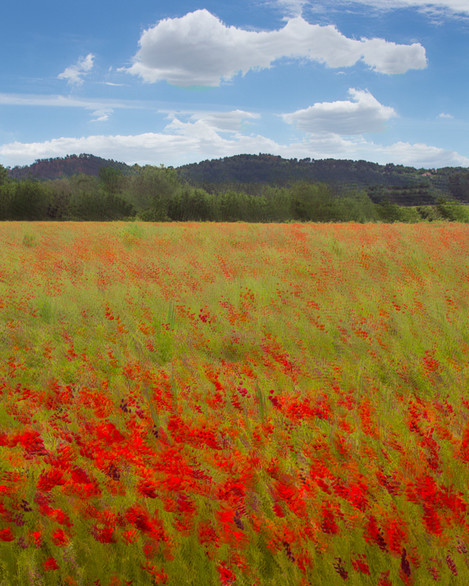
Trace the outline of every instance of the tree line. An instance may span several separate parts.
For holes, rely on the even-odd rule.
[[[217,191],[191,186],[172,168],[150,166],[140,167],[131,174],[123,174],[120,169],[105,167],[100,169],[98,177],[80,174],[71,177],[45,181],[9,178],[7,171],[0,164],[0,220],[19,221],[128,221],[135,220],[157,222],[173,221],[252,222],[380,222],[413,222],[444,219],[469,223],[469,209],[455,200],[441,199],[436,206],[403,207],[386,200],[375,204],[366,192],[358,190],[338,192],[328,184],[299,181],[285,187],[263,185],[255,195],[232,189]]]

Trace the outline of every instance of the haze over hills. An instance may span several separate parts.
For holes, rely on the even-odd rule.
[[[176,169],[179,175],[190,184],[211,191],[218,190],[224,186],[254,193],[262,185],[286,186],[298,181],[327,183],[340,190],[366,190],[373,200],[378,201],[386,197],[400,205],[417,205],[432,204],[438,196],[448,196],[462,202],[469,202],[469,168],[449,167],[431,170],[391,164],[383,165],[362,161],[327,159],[323,160],[305,159],[285,159],[279,156],[260,154],[256,155],[240,155],[181,166]],[[50,180],[81,174],[98,176],[100,168],[113,167],[128,176],[142,168],[137,165],[130,166],[124,163],[106,159],[89,154],[82,154],[38,160],[32,165],[8,169],[9,176],[16,179],[36,178],[40,180]]]

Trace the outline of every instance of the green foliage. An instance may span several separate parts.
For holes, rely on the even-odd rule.
[[[0,186],[7,182],[8,180],[8,172],[1,164],[0,166]]]
[[[166,222],[171,220],[167,215],[164,210],[160,209],[153,209],[149,208],[140,212],[138,212],[137,219],[147,222]]]
[[[7,183],[0,186],[0,220],[7,220],[11,219],[10,214],[11,207],[11,203],[15,190],[13,182]]]
[[[213,203],[208,193],[201,189],[194,189],[184,185],[179,192],[169,201],[167,213],[171,221],[207,221],[214,220],[216,215],[213,209]]]
[[[16,220],[39,220],[43,219],[47,212],[49,206],[50,196],[46,186],[38,182],[28,180],[13,183],[9,187],[10,192],[8,210],[9,219]]]
[[[376,221],[379,217],[378,211],[368,195],[363,191],[360,192],[348,194],[335,200],[335,208],[337,215],[337,220],[346,222],[350,221],[363,223],[371,221]]]
[[[443,218],[451,221],[467,223],[469,222],[469,207],[456,202],[455,200],[451,200],[439,198],[437,207],[438,211]]]
[[[399,207],[397,204],[393,204],[388,200],[386,200],[382,203],[377,205],[378,217],[382,222],[391,223],[401,221],[401,216]]]
[[[417,206],[416,210],[420,216],[424,221],[437,221],[442,219],[440,214],[435,206]]]
[[[169,169],[162,167],[145,166],[144,168],[137,171],[133,176],[129,178],[128,187],[128,193],[131,201],[138,212],[145,210],[148,211],[146,217],[166,217],[167,215],[169,201],[180,193],[181,183],[174,169]],[[162,221],[160,220],[149,220],[152,221]]]
[[[30,248],[35,247],[37,244],[37,240],[35,235],[27,233],[23,237],[23,238],[22,242],[24,247]]]
[[[415,208],[409,207],[399,207],[400,219],[401,222],[412,223],[418,223],[421,219],[419,212]]]
[[[102,167],[99,171],[99,179],[106,194],[115,195],[122,192],[124,185],[125,178],[124,177],[121,170],[116,168],[110,167]]]
[[[304,182],[300,182],[293,185],[290,191],[291,195],[291,211],[294,219],[302,221],[325,222],[340,220],[338,205],[330,187],[324,183],[316,184],[311,184]]]
[[[285,188],[281,188],[270,186],[266,186],[262,191],[265,198],[269,216],[268,220],[275,222],[280,222],[287,221],[291,216],[290,192]]]
[[[108,221],[185,222],[224,221],[265,222],[409,222],[441,220],[469,222],[469,209],[454,199],[439,198],[436,206],[422,205],[418,206],[398,205],[396,201],[406,203],[410,197],[420,202],[433,198],[425,190],[435,193],[428,177],[417,179],[410,186],[378,187],[360,189],[304,180],[282,186],[276,185],[287,168],[306,169],[312,165],[311,160],[297,161],[263,155],[259,157],[233,157],[225,160],[224,165],[238,165],[238,172],[242,174],[243,165],[252,165],[252,179],[261,177],[267,181],[266,169],[272,171],[272,185],[259,183],[243,184],[234,182],[229,186],[207,184],[207,189],[190,185],[181,178],[184,174],[172,168],[149,166],[132,168],[131,172],[114,165],[100,166],[96,177],[80,173],[70,177],[40,182],[31,179],[9,180],[5,170],[0,165],[0,220]],[[315,168],[324,170],[333,167],[339,175],[344,169],[365,175],[371,164],[363,162],[326,161],[323,165],[315,162]],[[408,175],[410,170],[386,165],[385,173]],[[370,167],[377,173],[380,166]],[[214,168],[220,163],[212,161]]]

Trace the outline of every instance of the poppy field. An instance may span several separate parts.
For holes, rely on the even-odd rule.
[[[244,586],[469,584],[469,226],[453,223],[386,224],[106,223],[3,222],[0,231],[0,584],[133,586],[147,584]]]

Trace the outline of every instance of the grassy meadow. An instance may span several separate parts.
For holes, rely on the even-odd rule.
[[[106,223],[3,222],[0,229],[0,585],[143,585],[147,584],[332,586],[337,584],[389,586],[469,583],[469,225],[457,223],[382,224]]]

